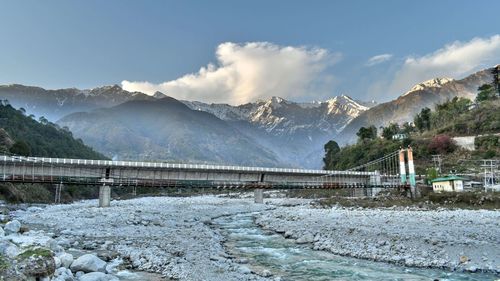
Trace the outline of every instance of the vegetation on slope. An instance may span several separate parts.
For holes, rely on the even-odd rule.
[[[373,126],[360,128],[357,134],[359,141],[355,144],[340,148],[335,141],[328,142],[325,146],[324,169],[341,170],[351,168],[379,158],[402,147],[412,146],[418,173],[426,173],[423,167],[429,167],[432,162],[432,155],[439,154],[446,157],[450,163],[465,163],[469,160],[486,159],[500,157],[500,105],[500,99],[495,86],[482,85],[479,89],[478,98],[473,102],[464,98],[455,98],[441,104],[436,105],[435,109],[424,108],[414,117],[414,122],[401,125],[393,123],[385,127],[381,127],[380,137],[377,133],[377,128]],[[475,151],[469,151],[458,147],[452,137],[458,136],[475,136]],[[453,169],[459,172],[467,170],[467,164],[446,167],[442,170]],[[401,138],[392,138],[401,134]]]
[[[3,153],[9,153],[26,156],[54,157],[65,158],[106,159],[103,155],[86,146],[81,139],[74,139],[72,134],[69,130],[61,128],[42,117],[37,121],[33,119],[33,116],[26,116],[24,109],[15,110],[5,99],[0,103],[0,151]]]

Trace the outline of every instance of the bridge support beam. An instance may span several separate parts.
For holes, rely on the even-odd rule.
[[[111,187],[106,185],[102,185],[99,189],[99,207],[108,207],[110,206],[111,194]]]
[[[263,203],[263,189],[255,189],[254,192],[254,199],[255,201],[253,202],[261,204]]]
[[[416,198],[420,196],[419,195],[416,187],[416,178],[414,165],[413,158],[413,154],[412,149],[410,146],[407,150],[408,156],[409,177],[409,181],[410,185],[411,193],[412,198]]]

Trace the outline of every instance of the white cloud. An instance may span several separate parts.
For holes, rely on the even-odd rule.
[[[366,64],[367,66],[371,66],[385,62],[391,59],[394,56],[391,54],[380,54],[382,55],[377,55],[372,57],[368,60]]]
[[[218,45],[216,53],[217,65],[211,64],[201,68],[197,73],[184,75],[178,79],[157,84],[146,82],[138,82],[122,81],[122,87],[127,91],[139,91],[149,94],[159,91],[178,99],[195,100],[210,102],[240,104],[274,96],[296,99],[306,97],[312,99],[332,93],[333,76],[327,74],[326,69],[340,59],[340,53],[333,54],[324,49],[303,47],[281,46],[266,42],[254,42],[242,44],[237,44],[228,42]]]
[[[461,42],[457,41],[447,45],[440,49],[432,53],[419,57],[408,57],[402,66],[396,73],[389,87],[389,92],[393,94],[401,94],[407,91],[415,84],[437,77],[461,78],[478,70],[489,67],[500,63],[500,35],[495,35],[488,38],[475,38],[467,42]]]

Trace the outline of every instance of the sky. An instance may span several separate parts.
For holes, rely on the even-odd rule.
[[[423,0],[417,1],[319,1],[267,0],[237,1],[164,1],[94,0],[78,1],[0,0],[0,84],[21,84],[38,86],[50,89],[77,87],[81,89],[113,84],[117,84],[130,91],[140,91],[150,94],[160,91],[175,98],[208,102],[239,104],[276,96],[295,101],[325,100],[339,94],[346,94],[362,100],[388,101],[406,92],[415,84],[436,77],[462,78],[478,70],[500,64],[500,28],[498,15],[500,1]]]

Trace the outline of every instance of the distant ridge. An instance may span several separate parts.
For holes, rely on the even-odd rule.
[[[456,80],[448,78],[438,78],[430,80],[417,84],[408,92],[391,101],[377,105],[362,113],[351,121],[342,132],[337,139],[341,143],[350,143],[356,141],[356,133],[360,127],[374,125],[378,128],[380,126],[385,126],[392,122],[402,123],[412,121],[414,117],[422,108],[426,107],[433,108],[436,104],[444,102],[457,96],[468,98],[473,100],[476,96],[478,87],[486,83],[491,83],[492,78],[491,73],[491,69],[484,69],[468,76],[462,79]]]

